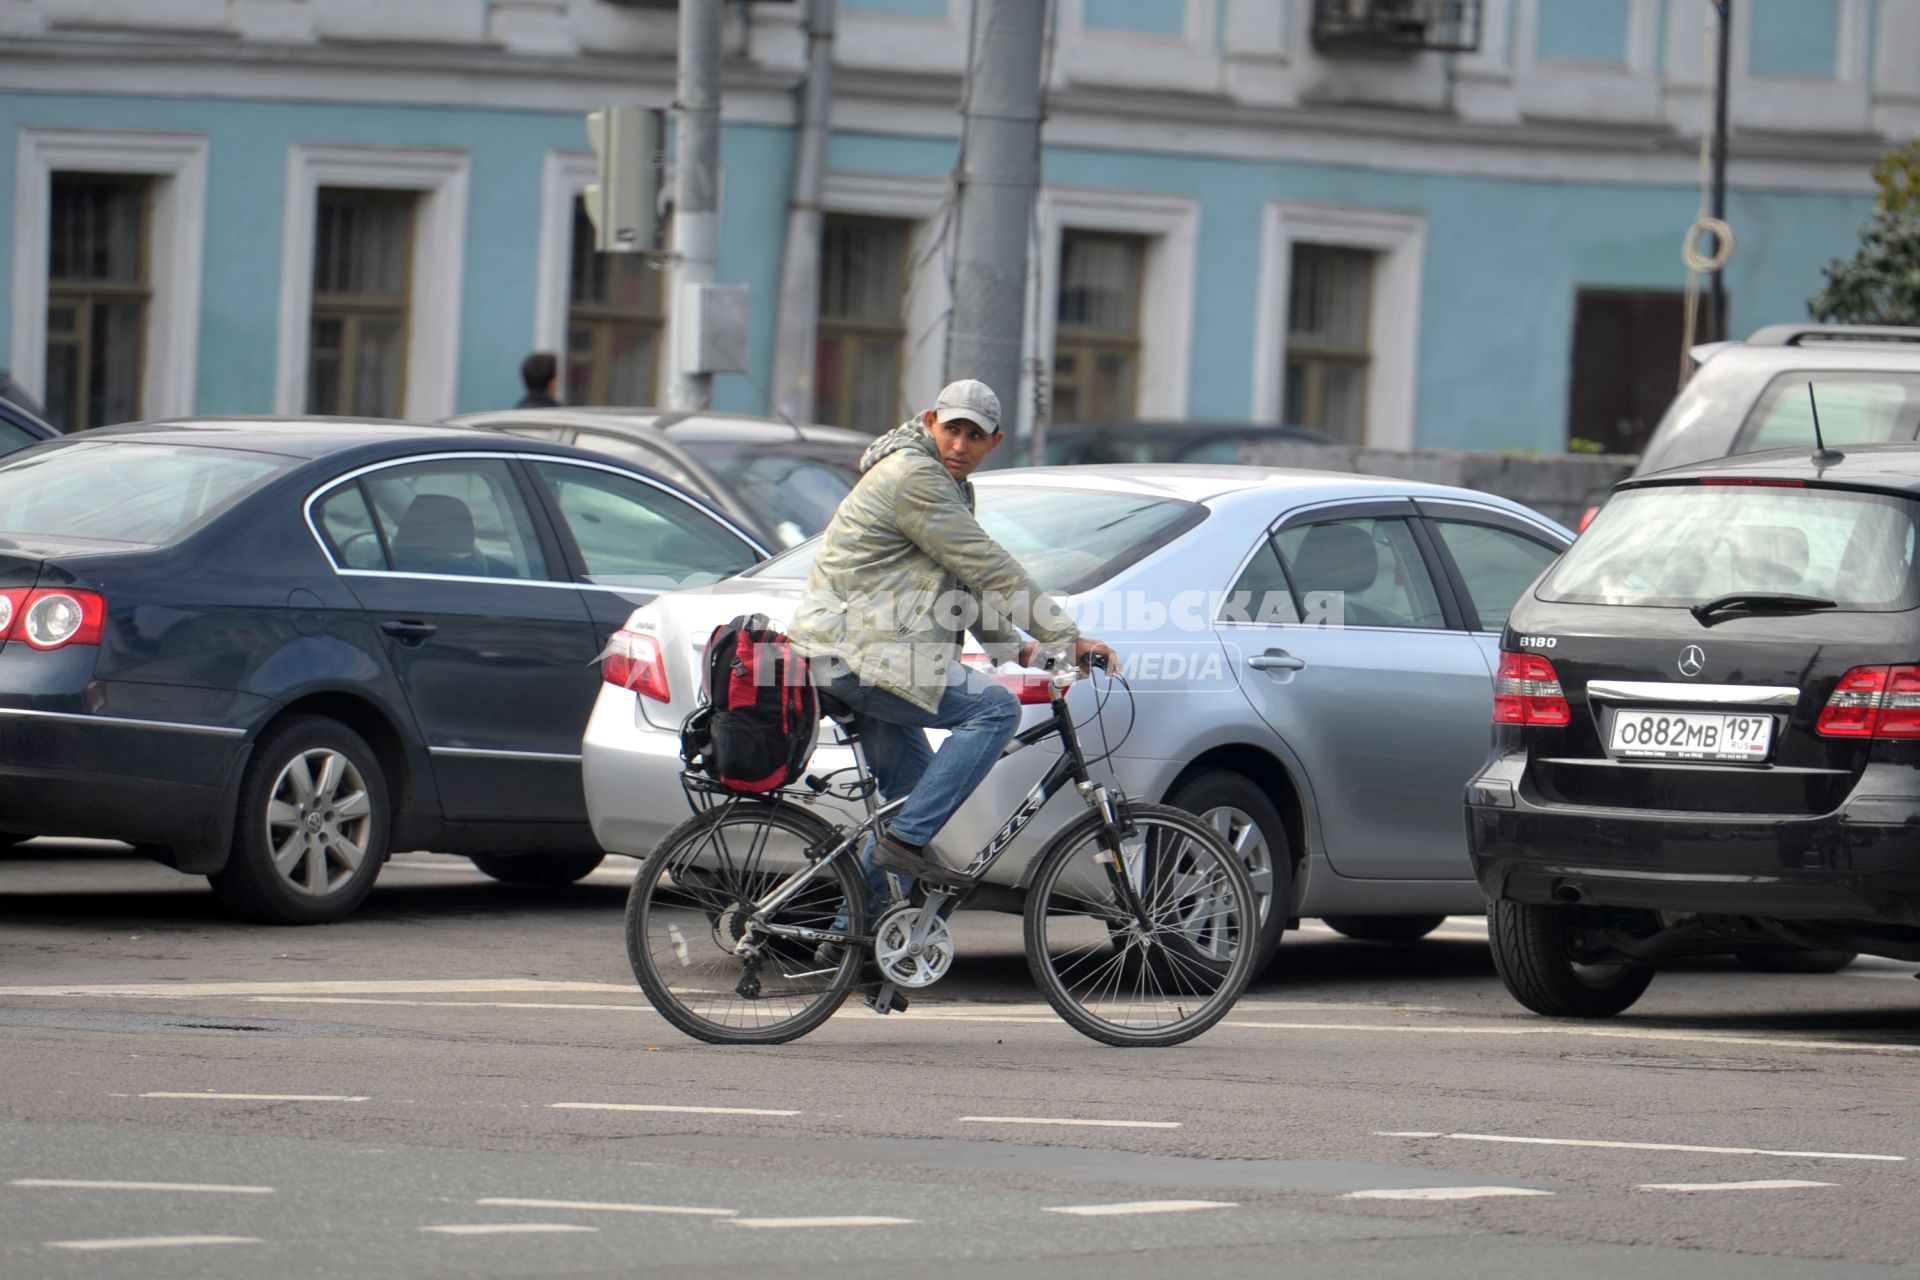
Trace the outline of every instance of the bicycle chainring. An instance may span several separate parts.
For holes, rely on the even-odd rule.
[[[876,925],[874,951],[876,962],[884,978],[902,988],[922,988],[939,981],[950,969],[954,956],[954,940],[947,920],[937,915],[928,915],[925,908],[903,904],[885,912]],[[914,940],[916,930],[923,934],[917,946]]]

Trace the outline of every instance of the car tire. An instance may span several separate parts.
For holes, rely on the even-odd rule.
[[[1581,907],[1494,902],[1488,906],[1489,939],[1495,967],[1512,996],[1529,1010],[1546,1016],[1589,1019],[1611,1017],[1630,1007],[1645,992],[1654,975],[1649,967],[1581,964],[1570,955],[1569,932],[1579,924]]]
[[[1331,929],[1351,939],[1394,943],[1410,943],[1425,937],[1440,925],[1446,917],[1438,913],[1423,915],[1324,916],[1321,921]]]
[[[215,891],[234,913],[248,919],[274,924],[315,924],[336,921],[354,912],[367,896],[387,855],[391,820],[390,791],[378,758],[362,737],[345,726],[326,718],[301,716],[272,727],[257,743],[241,780],[233,841],[226,867],[208,877]]]
[[[1180,783],[1167,797],[1165,803],[1196,815],[1240,854],[1255,882],[1256,893],[1265,896],[1266,906],[1254,955],[1253,973],[1257,976],[1269,965],[1281,941],[1293,904],[1293,865],[1291,843],[1280,814],[1263,790],[1244,775],[1224,770],[1208,770]]]
[[[567,885],[579,881],[600,866],[606,855],[601,849],[546,854],[471,854],[471,860],[480,871],[497,880],[512,884],[549,887]]]
[[[1759,972],[1787,974],[1832,974],[1845,968],[1858,958],[1858,952],[1834,949],[1795,949],[1791,950],[1741,949],[1733,953],[1736,960],[1745,967]]]

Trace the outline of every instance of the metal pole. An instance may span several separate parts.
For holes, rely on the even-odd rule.
[[[689,372],[686,367],[692,345],[683,329],[693,309],[688,300],[691,286],[714,283],[719,229],[717,202],[720,138],[720,51],[724,0],[680,0],[676,109],[677,140],[672,249],[672,297],[669,310],[670,407],[690,410],[711,407],[712,374]]]
[[[1711,159],[1711,216],[1724,223],[1726,215],[1726,183],[1728,116],[1728,73],[1730,48],[1731,0],[1713,0],[1717,16],[1716,31],[1717,38],[1714,117]],[[1725,294],[1723,265],[1711,274],[1711,340],[1726,340],[1729,331]],[[1716,244],[1716,253],[1723,251],[1725,246]]]
[[[1041,79],[1047,5],[1036,0],[975,0],[968,82],[964,91],[965,139],[960,168],[952,310],[946,360],[946,378],[977,378],[992,387],[1001,401],[1004,425],[1012,427],[1017,416],[1030,224],[1038,179]],[[1018,440],[991,456],[994,462],[1011,463],[1020,457]]]
[[[823,212],[821,208],[833,86],[833,45],[837,0],[809,0],[807,17],[808,68],[800,96],[796,155],[778,306],[772,389],[773,411],[792,420],[811,418],[813,414]],[[861,429],[884,430],[892,423],[846,423]]]

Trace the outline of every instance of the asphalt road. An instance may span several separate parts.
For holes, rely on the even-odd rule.
[[[1287,936],[1277,968],[1207,1037],[1172,1051],[1119,1051],[1086,1041],[1051,1016],[1027,979],[1013,917],[963,914],[955,974],[886,1019],[853,1005],[810,1038],[781,1048],[722,1049],[687,1041],[650,1011],[628,974],[620,933],[627,864],[616,861],[567,891],[495,885],[463,861],[409,856],[390,867],[366,910],[346,925],[296,930],[234,924],[200,882],[129,857],[117,846],[38,841],[0,859],[0,1277],[630,1276],[675,1268],[745,1268],[764,1276],[1354,1275],[1388,1277],[1919,1277],[1920,991],[1910,966],[1868,959],[1835,976],[1762,975],[1717,962],[1664,971],[1630,1014],[1605,1023],[1554,1023],[1520,1011],[1494,977],[1479,922],[1458,918],[1418,945],[1357,944],[1312,926]]]

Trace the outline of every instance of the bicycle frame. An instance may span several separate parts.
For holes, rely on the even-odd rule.
[[[953,896],[956,903],[984,876],[1039,813],[1048,799],[1070,781],[1101,817],[1105,864],[1134,913],[1141,913],[1134,887],[1119,872],[1118,846],[1128,824],[1117,810],[1110,792],[1091,778],[1062,690],[1055,689],[1050,700],[1051,715],[1042,722],[1019,732],[997,759],[1003,760],[1055,735],[1062,741],[1063,753],[1020,802],[1013,814],[959,874],[967,880]],[[868,818],[853,829],[835,847],[783,882],[760,905],[751,919],[753,925],[775,935],[796,937],[811,941],[840,940],[842,935],[792,926],[771,925],[767,919],[800,892],[822,869],[852,849],[859,838],[906,803],[906,796],[875,807],[867,797]],[[866,770],[864,756],[855,743],[855,753],[863,775]],[[739,945],[750,946],[750,933]]]

